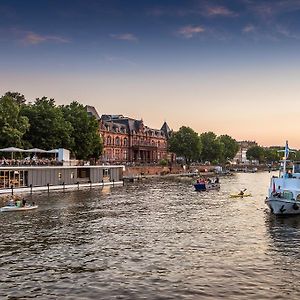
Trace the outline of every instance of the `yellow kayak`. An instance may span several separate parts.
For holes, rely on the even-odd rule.
[[[233,198],[239,198],[250,197],[253,195],[249,193],[247,195],[246,193],[242,195],[240,194],[230,194],[230,197]]]

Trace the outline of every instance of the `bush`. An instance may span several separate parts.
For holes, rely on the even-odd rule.
[[[168,161],[164,159],[162,159],[159,161],[159,165],[162,166],[167,166],[168,165]]]

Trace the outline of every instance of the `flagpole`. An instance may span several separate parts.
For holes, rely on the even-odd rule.
[[[285,179],[286,173],[286,167],[287,157],[289,153],[288,145],[288,141],[286,141],[285,149],[284,154],[284,159],[283,163],[284,161],[283,170],[283,175]]]

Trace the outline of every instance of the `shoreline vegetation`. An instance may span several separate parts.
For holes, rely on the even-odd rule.
[[[125,167],[123,174],[123,179],[130,181],[131,179],[136,180],[147,178],[155,178],[178,177],[205,177],[222,176],[226,176],[231,175],[236,172],[246,172],[253,173],[259,171],[270,171],[270,168],[266,165],[232,165],[228,167],[225,167],[220,170],[220,166],[194,165],[189,167],[190,168],[180,165],[170,166],[172,167],[160,166],[135,166]]]

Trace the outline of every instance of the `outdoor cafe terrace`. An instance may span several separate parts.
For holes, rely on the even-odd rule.
[[[57,157],[58,151],[58,149],[53,149],[48,151],[46,150],[36,148],[28,149],[24,149],[13,147],[8,147],[10,148],[6,148],[0,149],[0,153],[11,153],[11,158],[9,159],[4,157],[0,158],[0,166],[51,166],[62,165],[62,161],[58,161]],[[18,159],[14,158],[14,153],[26,153],[27,157],[26,158]],[[48,156],[52,154],[54,154],[54,157],[45,157],[46,155]],[[43,157],[40,156],[45,156]]]

